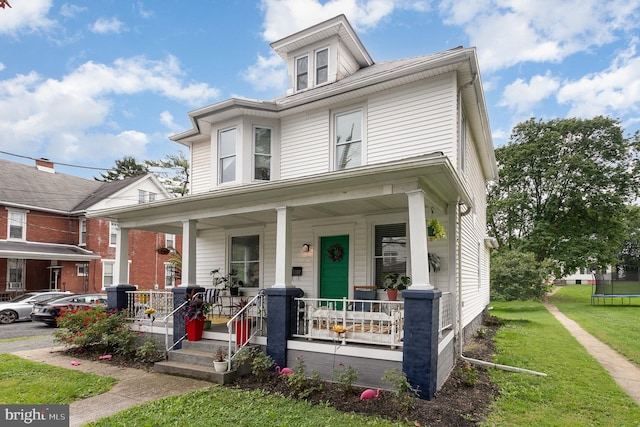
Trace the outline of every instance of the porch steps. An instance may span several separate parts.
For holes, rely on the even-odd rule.
[[[217,341],[204,339],[199,341],[183,341],[182,345],[182,349],[172,350],[168,351],[168,360],[154,363],[154,372],[203,380],[218,384],[227,384],[232,383],[240,374],[237,368],[221,373],[215,371],[213,366],[214,354],[217,347],[222,346],[226,347],[228,343]],[[242,374],[246,371],[241,368]]]

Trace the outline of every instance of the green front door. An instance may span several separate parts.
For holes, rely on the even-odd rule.
[[[337,236],[321,237],[320,276],[320,298],[339,298],[348,297],[348,274],[349,246],[349,235],[341,235]]]

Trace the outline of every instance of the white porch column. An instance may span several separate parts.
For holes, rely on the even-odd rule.
[[[411,276],[412,282],[409,288],[413,290],[425,290],[434,289],[430,283],[429,274],[428,252],[427,241],[428,240],[425,210],[425,193],[421,190],[415,190],[406,193],[408,198],[409,230],[409,251],[411,262]]]
[[[291,208],[285,206],[276,208],[277,214],[276,247],[275,272],[275,282],[272,288],[283,288],[292,287],[291,264]]]
[[[113,275],[114,285],[121,284],[129,284],[128,271],[128,253],[129,241],[128,239],[129,229],[116,226],[116,232],[117,236],[116,241],[115,261]]]
[[[182,256],[181,286],[196,286],[196,248],[197,226],[197,220],[183,220],[183,227]]]

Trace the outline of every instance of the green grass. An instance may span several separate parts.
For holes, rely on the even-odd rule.
[[[89,424],[94,427],[102,426],[153,427],[173,426],[214,427],[241,426],[245,427],[282,426],[300,427],[331,426],[351,427],[360,426],[398,426],[406,424],[393,423],[385,419],[343,413],[332,408],[323,406],[313,406],[307,403],[285,398],[281,396],[267,394],[258,390],[246,391],[218,386],[217,386],[178,396],[155,401],[131,408]]]
[[[607,304],[591,305],[591,286],[583,285],[570,285],[562,287],[553,295],[549,297],[549,301],[568,317],[575,321],[585,330],[624,356],[635,364],[640,366],[640,298],[631,298],[631,305],[627,305],[629,300],[625,300],[625,305],[621,305],[619,298],[614,301],[617,305],[611,305],[611,300]]]
[[[560,427],[607,426],[638,426],[640,422],[640,408],[614,381],[609,375],[540,303],[516,301],[505,303],[493,303],[493,314],[505,320],[505,325],[496,335],[496,342],[499,352],[494,360],[498,363],[546,373],[548,377],[543,377],[491,369],[490,375],[500,388],[500,396],[494,404],[492,413],[484,425],[489,426],[556,426]]]
[[[80,372],[31,361],[9,354],[0,354],[0,404],[67,404],[73,401],[97,395],[107,391],[118,381],[113,378]]]

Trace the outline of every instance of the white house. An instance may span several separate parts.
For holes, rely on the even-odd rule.
[[[492,240],[486,237],[485,215],[486,209],[485,183],[498,177],[476,49],[460,47],[430,55],[375,63],[343,14],[270,44],[288,65],[289,87],[285,96],[268,101],[233,98],[189,112],[193,128],[170,138],[189,148],[192,180],[189,196],[142,206],[105,209],[92,214],[118,222],[121,230],[142,229],[183,235],[182,283],[186,286],[211,286],[210,270],[237,271],[246,296],[266,288],[269,300],[274,295],[296,297],[289,289],[300,289],[305,298],[354,299],[354,285],[381,286],[383,272],[394,271],[407,275],[413,280],[399,305],[401,330],[396,330],[393,345],[372,348],[366,340],[350,340],[350,331],[340,348],[321,334],[311,341],[303,338],[310,330],[280,328],[269,306],[267,350],[284,364],[299,352],[305,354],[308,368],[321,370],[327,354],[364,359],[378,378],[386,361],[403,368],[411,382],[424,386],[421,376],[427,375],[430,396],[449,373],[464,336],[474,332],[489,301],[489,254]],[[448,238],[429,242],[426,222],[437,218],[445,228]],[[438,255],[442,263],[438,272],[429,271],[428,252]],[[326,311],[341,311],[341,305],[323,304]],[[121,245],[120,262],[127,262],[126,245]],[[408,312],[432,316],[420,321]],[[376,299],[384,301],[387,295],[380,289]],[[274,338],[275,328],[286,335]],[[317,325],[305,316],[306,325]],[[430,366],[423,366],[425,353]],[[282,344],[283,353],[273,349]]]

